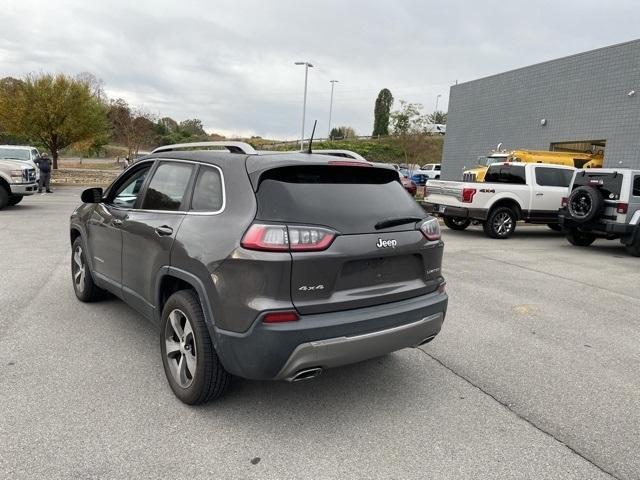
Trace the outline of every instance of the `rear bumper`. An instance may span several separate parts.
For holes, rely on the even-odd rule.
[[[388,304],[337,312],[301,316],[300,321],[268,325],[258,319],[247,333],[240,334],[216,329],[217,352],[225,368],[232,374],[249,379],[264,380],[289,379],[301,370],[318,367],[324,369],[350,364],[379,356],[408,347],[416,346],[439,333],[446,313],[448,297],[445,293],[434,292],[427,295]]]
[[[453,217],[468,218],[474,220],[485,221],[487,217],[487,210],[483,209],[472,209],[464,207],[441,205],[428,202],[423,202],[422,205],[426,212],[436,216],[445,217]]]
[[[640,225],[618,223],[614,222],[579,223],[570,218],[566,209],[560,209],[558,218],[559,224],[564,231],[574,228],[578,228],[583,231],[607,237],[620,237],[623,244],[630,244],[640,237]]]
[[[31,195],[37,192],[38,188],[38,184],[34,182],[35,183],[21,184],[10,184],[11,194],[14,195],[19,195],[24,196]]]

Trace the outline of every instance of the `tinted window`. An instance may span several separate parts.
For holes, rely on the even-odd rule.
[[[605,200],[616,200],[620,198],[621,186],[622,188],[623,175],[619,173],[605,173],[589,172],[589,170],[583,170],[576,175],[573,187],[574,189],[580,186],[591,186],[599,189]]]
[[[111,202],[113,205],[124,208],[133,208],[135,204],[145,179],[150,169],[150,165],[149,165],[134,172],[117,187]]]
[[[329,226],[343,234],[375,232],[374,225],[384,219],[412,216],[424,217],[425,213],[403,188],[395,170],[371,167],[329,166],[285,166],[267,171],[261,178],[257,193],[258,209],[257,218],[263,220]],[[396,228],[400,230],[413,228],[413,223]]]
[[[439,171],[441,170],[441,166],[442,165],[438,164],[436,165],[435,166],[435,170]]]
[[[536,183],[541,186],[568,187],[571,181],[573,171],[567,169],[563,169],[542,167],[535,168]]]
[[[640,175],[636,175],[634,178],[633,187],[633,196],[639,196],[640,198]]]
[[[525,167],[520,165],[496,165],[494,166],[490,166],[485,176],[485,182],[490,183],[526,184],[526,180]]]
[[[223,203],[223,191],[221,177],[220,173],[217,169],[208,167],[200,167],[194,190],[192,201],[192,210],[201,211],[206,211],[215,212],[221,210]]]
[[[184,198],[193,168],[190,164],[176,163],[167,162],[161,163],[155,172],[147,189],[142,207],[143,209],[154,210],[175,211],[179,210]]]

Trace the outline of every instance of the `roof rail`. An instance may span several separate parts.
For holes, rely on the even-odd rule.
[[[231,141],[211,141],[209,142],[199,142],[175,144],[162,146],[157,148],[152,151],[153,154],[163,152],[196,148],[194,149],[209,147],[225,147],[230,153],[249,154],[257,154],[257,151],[252,146],[245,142]]]

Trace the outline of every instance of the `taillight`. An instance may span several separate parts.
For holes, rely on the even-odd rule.
[[[263,323],[279,323],[290,322],[299,320],[299,316],[296,311],[292,310],[286,310],[288,311],[283,311],[269,312],[264,315],[262,319]]]
[[[473,198],[476,193],[476,189],[474,188],[463,188],[462,195],[462,202],[465,203],[471,203],[473,200]]]
[[[562,197],[561,201],[561,205],[562,207],[566,207],[568,204],[568,197]]]
[[[446,292],[446,282],[439,284],[437,291],[442,294]]]
[[[620,202],[621,203],[617,203],[616,208],[617,213],[622,214],[626,214],[628,210],[628,205],[629,204]]]
[[[336,235],[334,231],[326,228],[311,226],[294,226],[262,224],[253,224],[246,232],[241,242],[242,247],[250,250],[273,251],[319,251],[327,249],[333,241]]]
[[[432,241],[439,240],[441,236],[440,228],[438,220],[435,218],[431,218],[425,221],[419,226],[420,230],[427,239]]]

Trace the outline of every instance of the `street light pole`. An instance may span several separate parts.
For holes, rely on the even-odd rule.
[[[334,87],[335,83],[339,83],[338,80],[330,80],[331,86],[330,107],[329,111],[328,132],[328,137],[330,140],[331,134],[331,130],[332,110]]]
[[[303,62],[295,62],[295,65],[305,65],[305,72],[304,95],[303,101],[302,124],[301,137],[300,144],[301,150],[305,149],[304,148],[304,137],[305,127],[306,107],[307,91],[308,73],[308,69],[314,66],[310,63],[305,61]]]
[[[436,98],[435,111],[436,113],[438,110],[438,108],[439,98],[443,95],[439,94],[438,94]]]

